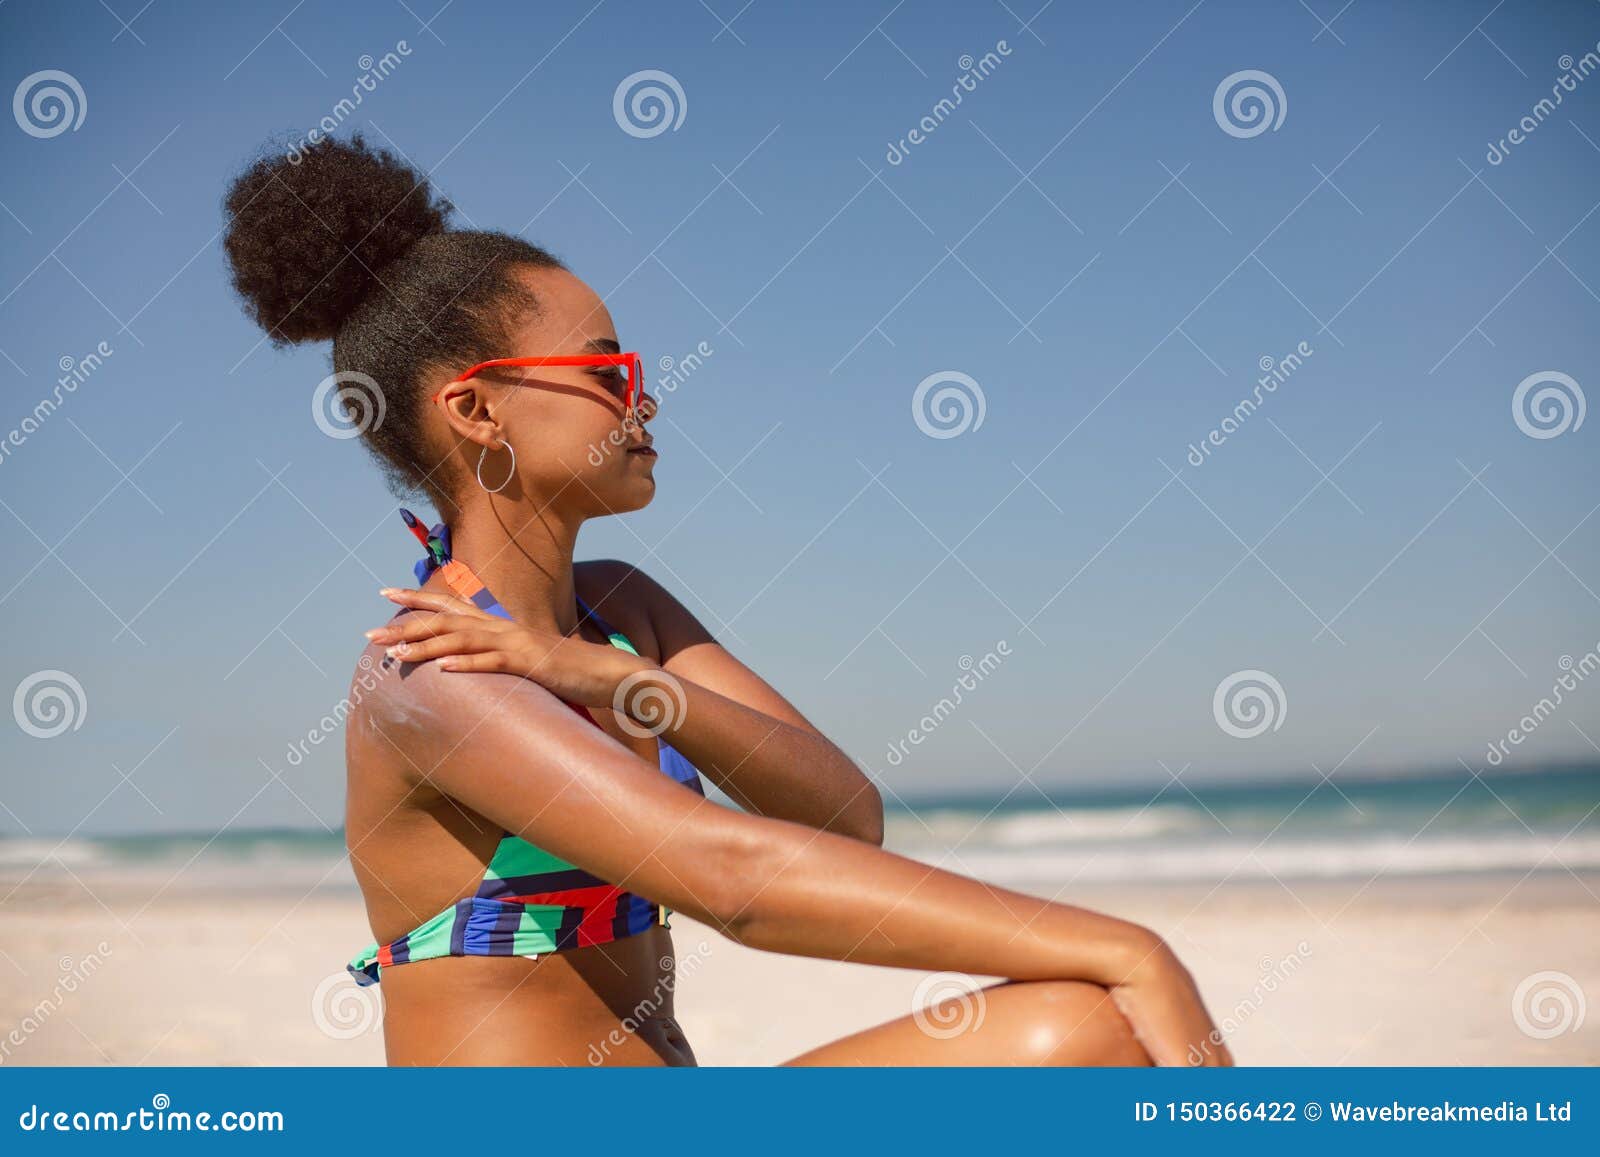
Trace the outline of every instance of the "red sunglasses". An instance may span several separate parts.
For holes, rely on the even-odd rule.
[[[623,404],[627,413],[632,416],[639,407],[644,395],[642,363],[638,352],[623,352],[614,354],[603,354],[508,358],[485,361],[469,368],[435,394],[431,401],[438,403],[450,386],[470,379],[484,370],[500,367],[579,366],[617,366],[623,371],[623,384],[621,390],[612,392]]]

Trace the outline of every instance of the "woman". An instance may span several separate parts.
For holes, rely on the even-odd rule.
[[[427,550],[416,589],[382,591],[401,610],[373,631],[359,670],[380,670],[347,722],[347,844],[376,942],[348,965],[359,981],[383,983],[390,1064],[694,1064],[694,1054],[673,1014],[674,960],[667,912],[680,910],[747,946],[799,955],[1011,978],[984,990],[982,1026],[954,1036],[924,1033],[910,1015],[810,1051],[792,1064],[1231,1064],[1188,974],[1158,936],[1129,922],[985,885],[883,851],[880,797],[851,761],[780,694],[723,648],[683,605],[642,570],[614,560],[574,562],[576,538],[587,519],[641,509],[655,494],[651,415],[637,356],[624,351],[602,300],[549,252],[508,234],[447,229],[448,207],[415,170],[355,139],[258,160],[229,189],[226,249],[242,301],[276,344],[332,339],[335,371],[379,386],[383,409],[362,436],[399,491],[424,491],[447,520],[430,534],[406,515]],[[701,776],[721,787],[742,811],[706,800]]]

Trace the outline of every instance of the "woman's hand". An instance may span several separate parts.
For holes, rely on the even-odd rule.
[[[1220,1067],[1233,1066],[1233,1058],[1205,1007],[1190,973],[1166,944],[1157,938],[1129,969],[1125,979],[1109,988],[1113,1000],[1133,1029],[1136,1037],[1155,1064],[1167,1066]]]
[[[366,633],[368,639],[387,648],[388,655],[411,664],[436,659],[441,670],[510,673],[536,682],[560,698],[588,707],[611,707],[620,682],[633,673],[657,666],[648,660],[607,644],[594,644],[582,639],[533,630],[487,612],[470,602],[447,594],[412,589],[386,588],[379,593],[416,613]]]

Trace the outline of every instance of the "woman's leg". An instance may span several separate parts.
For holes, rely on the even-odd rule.
[[[1143,1066],[1151,1062],[1105,988],[1090,983],[1066,981],[1004,982],[938,1001],[920,1012],[884,1023],[822,1046],[786,1062],[796,1066],[902,1065],[915,1066],[998,1066],[1002,1065],[1059,1066]]]

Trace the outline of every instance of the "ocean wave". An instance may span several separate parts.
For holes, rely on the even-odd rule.
[[[111,858],[103,847],[90,840],[74,839],[59,840],[0,838],[0,868],[33,868],[45,863],[58,862],[70,867],[85,867],[107,862]]]
[[[1580,770],[1489,777],[1459,776],[1347,783],[1240,785],[1163,790],[1154,799],[1130,787],[1051,801],[1024,789],[986,801],[972,796],[929,800],[914,811],[896,800],[886,813],[886,846],[905,855],[998,882],[1058,886],[1074,880],[1142,881],[1342,877],[1600,869],[1600,771]],[[234,827],[221,832],[0,837],[0,879],[16,880],[37,872],[125,877],[142,872],[203,887],[354,886],[342,830]]]
[[[928,847],[905,851],[913,858],[960,873],[1000,883],[1026,884],[1084,882],[1194,881],[1330,878],[1448,874],[1495,871],[1600,870],[1600,833],[1533,835],[1417,839],[1398,836],[1358,840],[1214,840],[1184,844],[1104,845],[1094,848],[1004,849],[992,846],[944,850]]]
[[[908,842],[949,845],[968,842],[1009,847],[1029,847],[1095,841],[1146,839],[1216,825],[1201,813],[1177,806],[1160,805],[1137,808],[1064,808],[993,814],[960,810],[934,810],[916,817],[892,812],[886,818],[888,836]]]
[[[115,837],[0,838],[0,881],[13,886],[27,880],[42,881],[70,877],[93,881],[181,883],[187,889],[202,891],[353,886],[353,877],[346,861],[342,836],[317,833],[238,832],[212,836],[184,835]]]

